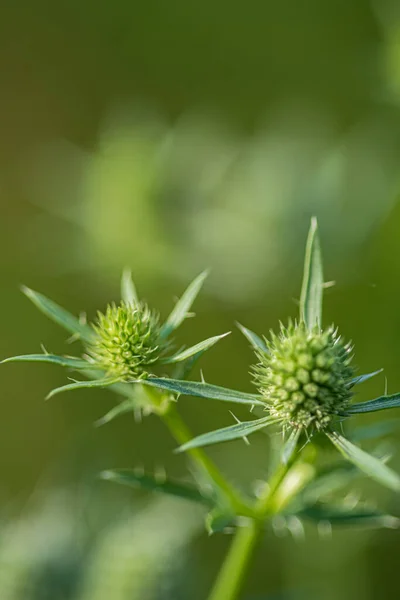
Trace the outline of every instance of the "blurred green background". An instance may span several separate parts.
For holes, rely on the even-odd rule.
[[[0,179],[1,357],[39,351],[41,343],[55,353],[68,353],[64,333],[35,310],[19,292],[21,282],[41,291],[74,312],[86,311],[90,318],[118,295],[120,269],[129,264],[141,295],[165,316],[188,282],[207,266],[213,271],[196,306],[197,318],[186,322],[179,339],[188,343],[235,328],[235,319],[261,333],[296,313],[305,239],[311,214],[319,216],[327,278],[338,283],[326,292],[325,322],[335,321],[356,346],[356,361],[363,373],[384,366],[390,393],[400,389],[398,334],[400,327],[400,7],[390,0],[246,2],[120,1],[114,2],[24,0],[4,3],[0,9]],[[118,489],[95,478],[102,468],[142,465],[151,470],[163,463],[170,475],[188,475],[184,457],[171,454],[175,443],[154,416],[139,426],[127,417],[98,430],[92,423],[114,404],[107,391],[86,391],[43,403],[47,391],[65,381],[65,373],[46,366],[8,365],[1,369],[0,492],[0,596],[2,600],[203,600],[231,539],[227,534],[206,538],[200,512],[193,506]],[[244,595],[249,599],[367,600],[400,597],[397,573],[400,532],[336,530],[330,540],[322,538],[309,526],[304,543],[269,532],[255,562]],[[236,330],[205,356],[201,366],[208,382],[251,390],[248,368],[254,357]],[[250,447],[234,442],[208,450],[233,481],[245,487],[265,476],[268,457],[264,438],[256,435]],[[232,423],[231,414],[215,402],[182,398],[181,411],[196,433]],[[364,481],[359,490],[377,498],[395,514],[400,514],[398,499]],[[385,382],[383,376],[364,386],[359,399],[383,392]],[[394,457],[393,466],[400,470],[400,458]]]

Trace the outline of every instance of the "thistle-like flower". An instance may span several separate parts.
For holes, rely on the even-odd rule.
[[[161,338],[160,316],[143,303],[133,304],[127,304],[123,302],[118,306],[113,303],[107,307],[105,314],[98,312],[97,322],[93,326],[95,333],[92,343],[87,346],[87,351],[92,360],[111,377],[116,377],[121,380],[137,380],[147,377],[151,369],[169,348],[169,342]]]
[[[170,336],[190,314],[190,309],[208,273],[201,273],[188,287],[164,323],[160,321],[159,315],[138,299],[130,272],[124,271],[121,284],[121,304],[111,303],[103,314],[99,311],[95,323],[89,324],[78,319],[46,297],[28,288],[23,288],[24,292],[43,313],[73,334],[73,338],[81,340],[85,349],[84,357],[59,356],[48,353],[18,356],[7,359],[2,362],[20,361],[53,363],[70,368],[89,377],[88,381],[82,380],[73,382],[51,391],[48,398],[64,391],[90,387],[105,387],[118,383],[122,384],[137,383],[154,376],[157,370],[164,369],[170,365],[175,365],[173,375],[186,376],[198,358],[227,334],[211,337],[191,347],[182,349],[173,355],[169,355],[172,345]],[[161,406],[165,407],[165,397],[171,398],[173,394],[166,395],[143,393],[143,389],[121,384],[118,389],[128,399],[118,407],[117,413],[132,410],[132,403],[138,408],[149,411],[160,408],[157,396],[160,397]],[[104,423],[112,418],[107,414]]]
[[[322,329],[323,269],[316,219],[313,219],[307,243],[304,275],[300,301],[300,318],[298,323],[282,326],[279,335],[272,333],[269,340],[240,325],[238,325],[256,353],[259,362],[252,370],[254,381],[259,393],[250,394],[200,382],[176,381],[169,379],[149,379],[145,383],[169,391],[256,406],[264,410],[265,416],[202,434],[181,446],[181,451],[240,438],[246,439],[251,433],[273,426],[279,426],[285,434],[289,431],[282,448],[282,463],[287,464],[293,460],[299,447],[301,433],[306,433],[305,440],[310,439],[314,433],[323,432],[343,456],[368,475],[396,491],[400,491],[400,477],[384,463],[352,443],[342,432],[342,422],[355,415],[400,406],[400,394],[384,395],[373,400],[356,404],[351,402],[354,386],[376,375],[379,371],[355,377],[351,361],[352,346],[342,341],[334,327]]]
[[[322,332],[317,325],[309,331],[302,321],[300,324],[290,324],[286,329],[282,324],[280,335],[271,334],[271,339],[266,341],[266,350],[257,349],[258,364],[253,368],[255,383],[264,399],[271,416],[282,422],[284,428],[324,430],[339,416],[343,414],[349,406],[352,393],[354,370],[351,365],[351,345],[343,342],[333,327]]]

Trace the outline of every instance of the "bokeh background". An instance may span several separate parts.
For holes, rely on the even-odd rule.
[[[395,1],[300,0],[231,2],[225,0],[128,2],[23,0],[3,3],[0,9],[0,181],[1,357],[39,351],[41,342],[54,353],[69,352],[64,333],[35,310],[18,290],[22,282],[44,293],[77,314],[85,310],[90,318],[119,294],[120,269],[129,264],[141,295],[166,316],[176,298],[199,271],[209,266],[212,273],[196,306],[197,318],[186,322],[179,335],[187,344],[232,329],[236,320],[261,333],[296,313],[305,239],[311,215],[319,217],[327,279],[338,282],[326,292],[325,316],[354,341],[361,373],[384,367],[390,393],[400,389],[399,355],[400,309],[400,7]],[[230,542],[229,534],[206,537],[201,509],[183,503],[119,489],[95,477],[104,468],[143,465],[150,470],[163,465],[172,476],[188,475],[184,456],[173,456],[174,441],[154,416],[137,425],[128,417],[96,430],[92,423],[114,404],[107,391],[83,391],[43,403],[47,391],[65,381],[65,373],[44,365],[5,365],[1,371],[0,470],[0,596],[2,600],[203,600]],[[322,600],[367,600],[399,597],[398,563],[400,531],[335,530],[330,540],[307,526],[305,542],[268,532],[254,564],[243,596],[249,599],[304,598]],[[201,364],[207,381],[250,391],[251,351],[237,330],[206,355]],[[265,475],[268,458],[266,440],[257,434],[249,448],[238,441],[208,450],[233,481],[246,488]],[[232,423],[228,409],[210,401],[182,398],[181,411],[196,433]],[[363,480],[359,491],[378,500],[394,514],[400,515],[398,499]],[[359,399],[383,392],[385,380],[383,376],[363,386]],[[392,434],[394,449],[400,450],[399,435]],[[400,459],[394,455],[392,465],[400,470]]]

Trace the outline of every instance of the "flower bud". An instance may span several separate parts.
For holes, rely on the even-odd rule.
[[[143,303],[132,306],[123,303],[117,307],[114,303],[107,307],[105,314],[98,313],[97,322],[93,325],[96,335],[94,342],[87,349],[91,359],[109,374],[123,381],[144,378],[148,375],[148,367],[154,364],[159,358],[164,349],[160,343],[160,328],[158,315],[150,310],[147,305]]]
[[[351,345],[343,343],[333,327],[323,331],[316,327],[310,332],[302,322],[298,325],[291,324],[286,328],[282,326],[279,337],[272,333],[270,341],[266,341],[268,352],[258,351],[259,364],[253,368],[255,383],[264,399],[270,414],[292,428],[311,428],[322,430],[329,426],[332,420],[346,409],[352,396],[351,383],[354,371],[351,365]]]

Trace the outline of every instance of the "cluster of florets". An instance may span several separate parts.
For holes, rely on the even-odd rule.
[[[344,344],[333,327],[323,331],[316,327],[310,331],[301,323],[282,327],[279,335],[271,334],[271,339],[266,341],[268,352],[258,351],[259,364],[254,367],[255,382],[264,398],[271,416],[275,417],[291,428],[313,428],[319,430],[324,429],[348,407],[351,396],[352,380],[354,371],[351,365],[351,344]]]
[[[118,306],[113,303],[107,307],[105,314],[98,312],[97,322],[93,325],[96,335],[94,341],[87,350],[93,361],[110,375],[124,381],[135,379],[145,378],[148,374],[148,368],[158,360],[162,352],[162,345],[160,341],[160,328],[158,315],[149,309],[146,304],[129,305],[124,303]]]

